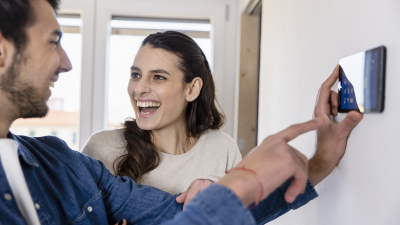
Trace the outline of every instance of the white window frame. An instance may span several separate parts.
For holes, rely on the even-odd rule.
[[[227,118],[223,131],[236,139],[237,115],[236,107],[237,103],[238,59],[237,48],[238,40],[238,17],[237,0],[171,0],[167,2],[159,0],[62,0],[61,13],[80,13],[83,21],[82,32],[83,37],[82,60],[81,96],[79,144],[80,149],[94,132],[108,128],[108,79],[109,45],[111,33],[110,21],[113,15],[139,17],[190,19],[209,19],[213,27],[211,34],[213,49],[212,57],[213,63],[213,75],[215,82],[217,99]]]
[[[81,15],[82,23],[82,27],[81,31],[82,37],[82,61],[81,82],[80,105],[79,128],[79,136],[76,138],[81,150],[93,132],[92,127],[92,112],[93,82],[93,64],[94,46],[93,39],[94,41],[95,17],[95,0],[63,0],[60,9],[60,13],[78,13]]]

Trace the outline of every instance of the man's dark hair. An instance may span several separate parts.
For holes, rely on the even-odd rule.
[[[16,48],[19,52],[23,50],[28,40],[26,33],[27,28],[34,24],[35,18],[34,11],[32,6],[37,0],[0,0],[0,31],[5,38],[13,42]],[[53,8],[56,13],[60,4],[60,0],[46,0]]]

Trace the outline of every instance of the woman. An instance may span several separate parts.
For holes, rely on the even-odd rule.
[[[219,130],[224,123],[224,115],[218,111],[216,104],[214,83],[207,59],[198,45],[189,37],[179,32],[167,31],[167,32],[151,34],[144,41],[136,56],[131,69],[131,77],[128,87],[128,93],[137,119],[126,119],[123,129],[107,131],[101,131],[92,135],[83,150],[84,153],[103,162],[110,171],[117,175],[131,177],[138,183],[156,187],[172,194],[181,193],[188,189],[195,180],[202,179],[217,181],[241,160],[241,155],[236,144],[233,139]]]

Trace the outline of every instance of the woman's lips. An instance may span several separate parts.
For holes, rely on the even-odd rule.
[[[158,111],[159,107],[154,110],[155,111],[149,112],[144,112],[142,111],[146,108],[145,107],[141,107],[137,106],[138,114],[140,118],[148,118],[152,116]]]
[[[138,112],[140,118],[148,118],[155,114],[160,107],[161,107],[161,103],[157,101],[149,99],[145,99],[135,98]]]

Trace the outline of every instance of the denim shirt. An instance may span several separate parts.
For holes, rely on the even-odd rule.
[[[175,196],[152,187],[136,184],[131,178],[112,175],[101,162],[70,149],[65,142],[58,138],[50,136],[34,138],[14,135],[9,133],[7,137],[16,140],[19,144],[19,157],[26,181],[42,225],[59,224],[98,224],[114,224],[125,218],[129,224],[172,224],[170,225],[193,224],[231,225],[238,224],[264,224],[291,210],[299,207],[318,196],[309,181],[305,193],[297,198],[295,202],[290,204],[286,203],[283,197],[290,181],[282,185],[257,207],[251,211],[247,209],[231,190],[221,185],[212,185],[196,196],[187,206],[186,210],[181,213],[183,204],[178,204],[175,200]],[[26,224],[13,196],[2,165],[0,163],[0,224]]]

